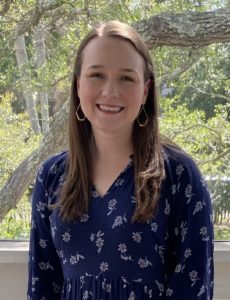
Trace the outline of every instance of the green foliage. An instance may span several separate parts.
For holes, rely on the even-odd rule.
[[[33,134],[31,130],[29,120],[25,113],[16,115],[12,110],[12,108],[10,104],[11,94],[5,94],[0,103],[0,175],[1,173],[0,182],[0,190],[6,182],[9,177],[20,163],[35,149],[37,148],[41,137]],[[29,192],[27,191],[20,202],[15,209],[12,209],[7,215],[1,224],[0,229],[0,239],[7,239],[27,238],[29,233],[30,221],[30,204],[28,200]]]
[[[0,239],[27,239],[29,238],[30,228],[30,224],[31,206],[29,200],[28,202],[29,195],[28,191],[27,191],[19,203],[14,209],[10,210],[2,222],[0,228]]]
[[[230,148],[230,93],[230,73],[229,44],[219,44],[199,49],[184,49],[172,47],[164,47],[153,49],[151,54],[156,64],[159,89],[162,94],[160,99],[161,109],[161,131],[194,157],[205,176],[219,178],[230,177],[230,155],[222,155]],[[142,19],[146,19],[150,16],[163,13],[198,12],[217,9],[229,4],[228,0],[197,1],[193,0],[186,1],[182,0],[171,1],[167,0],[94,0],[82,1],[65,0],[58,3],[63,4],[54,11],[48,11],[40,20],[45,28],[46,64],[37,70],[34,43],[34,27],[29,28],[25,33],[26,47],[29,63],[26,67],[31,77],[30,88],[33,95],[43,90],[49,93],[64,91],[67,95],[70,88],[70,78],[73,71],[73,65],[79,42],[92,26],[100,22],[117,19],[131,24]],[[35,9],[36,0],[28,1],[13,1],[8,12],[3,16],[0,25],[1,36],[0,45],[0,169],[1,176],[0,183],[0,189],[19,164],[38,146],[41,136],[35,136],[32,132],[26,110],[23,104],[22,87],[16,61],[13,34],[15,29],[27,19]],[[0,238],[23,238],[28,236],[30,214],[29,193],[28,190],[22,200],[6,217],[0,227]],[[229,238],[229,231],[216,228],[216,238]],[[221,204],[215,208],[220,209]]]

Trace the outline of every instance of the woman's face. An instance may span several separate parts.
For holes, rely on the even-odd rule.
[[[126,131],[129,135],[132,132],[133,124],[139,112],[141,105],[145,103],[148,92],[148,83],[144,83],[144,62],[142,58],[132,45],[128,42],[117,38],[103,37],[97,37],[89,42],[83,51],[81,73],[77,80],[78,94],[83,112],[91,124],[94,134],[96,131],[113,132],[121,133]]]

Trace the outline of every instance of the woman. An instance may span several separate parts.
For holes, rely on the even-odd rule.
[[[92,30],[81,43],[77,54],[72,85],[69,122],[69,149],[50,158],[44,163],[38,173],[33,196],[32,221],[30,252],[28,298],[34,300],[43,299],[112,299],[116,300],[171,299],[183,300],[212,299],[213,289],[213,230],[211,218],[211,203],[205,184],[195,164],[184,152],[162,140],[158,127],[158,112],[155,81],[151,59],[144,42],[133,28],[123,23],[112,21]]]

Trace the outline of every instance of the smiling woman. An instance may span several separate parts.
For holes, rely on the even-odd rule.
[[[111,134],[125,134],[129,139],[132,132],[133,123],[140,109],[141,105],[144,105],[147,97],[148,89],[148,83],[144,79],[144,60],[138,53],[133,46],[125,41],[105,36],[100,37],[92,40],[84,49],[83,60],[81,68],[81,73],[77,80],[77,89],[81,107],[84,114],[91,124],[94,137],[107,132]]]
[[[211,201],[204,180],[192,159],[184,152],[161,137],[158,128],[158,103],[152,62],[144,42],[133,28],[123,23],[112,21],[93,29],[82,42],[78,50],[72,83],[69,120],[69,149],[50,158],[42,165],[38,173],[33,195],[32,222],[30,249],[28,299],[65,299],[138,300],[151,299],[197,300],[213,299],[213,234]]]

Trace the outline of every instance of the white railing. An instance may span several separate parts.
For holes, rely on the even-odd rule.
[[[0,241],[0,299],[5,300],[26,300],[27,273],[28,247],[28,242],[24,241]],[[230,242],[221,242],[217,241],[215,244],[215,251],[214,255],[215,269],[215,299],[219,299],[230,300]]]

